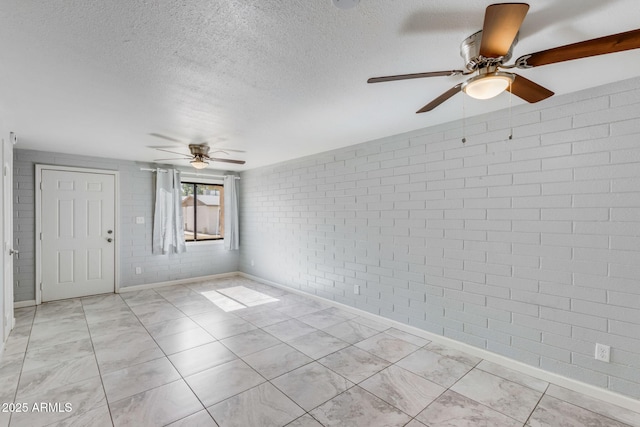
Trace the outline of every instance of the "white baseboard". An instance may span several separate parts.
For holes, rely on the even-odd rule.
[[[239,271],[240,276],[282,289],[318,300],[342,309],[393,327],[438,343],[451,347],[469,354],[542,380],[630,410],[637,412],[640,404],[636,399],[595,386],[535,367],[501,355],[442,336],[390,319],[356,308],[293,288]]]
[[[28,307],[34,306],[36,305],[36,301],[34,300],[28,300],[26,301],[22,301],[14,302],[14,309]]]
[[[238,276],[239,272],[235,272],[223,273],[219,274],[204,276],[161,282],[153,283],[149,284],[135,285],[123,287],[120,287],[117,293],[129,292],[168,286],[185,284],[194,282],[210,280],[223,278],[228,277]]]

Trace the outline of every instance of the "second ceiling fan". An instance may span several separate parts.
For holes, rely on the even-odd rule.
[[[246,163],[244,160],[239,160],[216,157],[212,157],[210,153],[210,149],[209,145],[205,143],[199,144],[189,144],[190,155],[170,150],[160,147],[152,147],[157,150],[182,156],[178,158],[156,159],[153,161],[184,160],[189,160],[192,166],[197,169],[202,169],[208,167],[209,161],[216,162],[222,162],[242,165]],[[226,151],[218,149],[211,154],[220,153],[227,154]],[[237,150],[228,150],[231,151],[239,151]]]
[[[640,48],[640,29],[630,31],[571,44],[521,56],[511,65],[504,64],[511,59],[513,47],[517,44],[519,31],[530,6],[524,3],[503,3],[488,6],[485,13],[483,29],[470,36],[462,42],[460,52],[465,61],[465,70],[454,70],[407,74],[370,78],[367,83],[375,83],[418,78],[478,74],[456,85],[420,109],[416,113],[424,113],[432,110],[462,90],[468,95],[478,99],[489,99],[506,90],[530,103],[535,103],[551,96],[555,93],[517,74],[499,70],[517,68],[524,69],[571,60]]]

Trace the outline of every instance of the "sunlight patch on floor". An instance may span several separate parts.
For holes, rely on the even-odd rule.
[[[208,299],[217,306],[226,312],[239,310],[244,308],[256,306],[272,302],[277,302],[279,300],[263,293],[241,286],[237,286],[229,288],[221,289],[214,291],[210,291],[202,292],[202,295]]]

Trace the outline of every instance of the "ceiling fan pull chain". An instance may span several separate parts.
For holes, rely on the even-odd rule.
[[[512,110],[512,99],[513,95],[512,88],[512,81],[510,81],[509,84],[509,124],[510,132],[508,137],[509,141],[513,139],[513,131]]]
[[[462,138],[461,140],[463,144],[466,143],[466,117],[465,102],[466,94],[462,92]]]

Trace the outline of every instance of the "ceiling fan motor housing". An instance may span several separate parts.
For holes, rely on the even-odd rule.
[[[483,30],[481,30],[468,37],[461,43],[460,50],[460,54],[465,62],[465,68],[471,72],[490,66],[496,66],[501,65],[509,60],[512,56],[513,48],[517,45],[518,39],[518,34],[514,39],[506,55],[496,58],[485,58],[480,55],[480,50]]]
[[[192,155],[197,156],[208,156],[208,155],[210,148],[208,145],[204,144],[189,144],[189,148]]]

